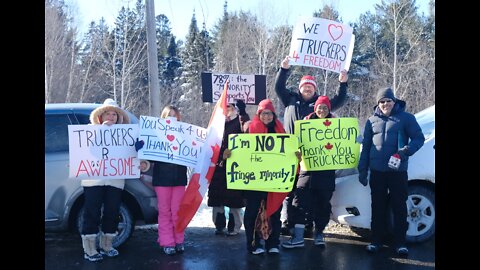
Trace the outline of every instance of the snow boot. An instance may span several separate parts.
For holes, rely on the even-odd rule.
[[[89,234],[87,235],[81,235],[82,240],[82,244],[84,251],[84,259],[94,262],[101,261],[103,258],[101,254],[99,254],[96,248],[96,239],[97,235],[95,234]]]
[[[100,246],[100,253],[109,257],[115,257],[119,255],[119,253],[112,245],[113,240],[116,235],[116,233],[106,233],[100,232],[99,244]]]
[[[303,224],[295,224],[293,235],[291,237],[288,241],[282,243],[282,247],[289,249],[291,248],[304,247],[304,241],[303,234],[304,236],[305,225]]]

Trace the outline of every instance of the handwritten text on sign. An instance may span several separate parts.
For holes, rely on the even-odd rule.
[[[298,160],[294,152],[298,150],[298,138],[291,134],[229,134],[228,148],[231,150],[231,157],[227,159],[226,168],[227,189],[252,190],[274,192],[288,192],[292,189],[298,164]]]
[[[138,134],[138,124],[116,124],[111,126],[103,125],[68,125],[69,145],[70,171],[70,178],[82,179],[130,179],[140,177],[139,163],[135,149],[134,144]]]
[[[148,116],[140,116],[140,123],[139,140],[144,140],[144,147],[138,151],[138,158],[143,159],[160,161],[187,166],[194,167],[198,160],[201,147],[204,144],[206,136],[206,129],[201,127],[179,121],[174,118],[170,117],[166,119]]]
[[[303,120],[295,121],[295,133],[298,137],[300,142],[300,149],[302,156],[301,169],[307,171],[330,170],[353,168],[358,166],[359,159],[360,143],[357,142],[357,138],[360,134],[359,131],[357,118],[324,118],[326,119]]]
[[[351,60],[353,52],[354,40],[353,29],[349,26],[335,21],[314,17],[301,17],[298,21],[293,30],[289,55],[291,58],[290,65],[299,65],[319,68],[339,73],[344,69],[348,70]]]
[[[229,74],[212,73],[212,80],[213,102],[216,102],[219,98],[224,89],[224,85],[227,79],[229,80],[227,100],[227,103],[235,103],[235,99],[241,99],[246,103],[255,104],[255,75]]]

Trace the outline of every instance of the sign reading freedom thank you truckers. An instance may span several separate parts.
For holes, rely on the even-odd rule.
[[[144,146],[138,151],[138,158],[143,159],[161,161],[185,166],[194,167],[199,159],[200,150],[206,139],[206,129],[204,128],[176,120],[173,116],[166,119],[141,115],[140,120],[139,140],[144,140]]]
[[[70,170],[69,177],[79,179],[129,179],[140,177],[139,161],[137,158],[137,153],[134,146],[136,138],[138,137],[138,124],[115,124],[111,126],[105,125],[68,125]]]
[[[242,100],[247,104],[257,104],[262,100],[266,98],[266,75],[240,74],[218,73],[202,73],[201,77],[202,83],[202,101],[207,102],[215,102],[219,99],[222,92],[223,92],[226,81],[228,80],[227,103],[234,103],[238,99]]]
[[[228,147],[231,151],[231,155],[226,161],[226,180],[228,189],[249,190],[276,192],[288,192],[292,190],[293,185],[298,164],[298,160],[295,153],[298,149],[298,138],[292,134],[267,134],[233,134],[229,135]]]
[[[358,166],[359,160],[360,144],[357,139],[360,135],[357,118],[323,118],[325,119],[303,120],[295,121],[294,134],[299,137],[300,145],[300,149],[302,156],[301,169],[307,171],[331,170],[353,168]]]
[[[289,65],[299,65],[318,68],[339,73],[344,69],[348,71],[353,53],[354,41],[353,28],[347,25],[335,21],[314,17],[301,17],[296,24],[293,30],[289,55],[290,57]]]

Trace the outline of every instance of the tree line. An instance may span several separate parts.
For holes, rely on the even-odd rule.
[[[123,107],[136,115],[150,115],[150,96],[148,82],[147,43],[144,0],[137,0],[134,7],[121,7],[113,27],[109,27],[103,19],[90,22],[87,32],[80,38],[69,8],[62,0],[45,0],[45,103],[76,102],[93,102],[100,103],[107,98],[113,98]],[[280,117],[284,109],[274,90],[274,80],[281,61],[289,52],[293,25],[272,26],[249,12],[240,11],[228,12],[228,0],[223,5],[224,14],[216,22],[213,29],[207,29],[204,22],[199,28],[194,11],[187,35],[183,41],[173,35],[168,17],[162,14],[155,17],[160,93],[160,108],[172,103],[181,110],[184,121],[204,127],[208,124],[214,104],[202,102],[201,72],[210,72],[267,75],[267,97],[273,101]],[[382,0],[381,4],[375,5],[375,14],[367,12],[351,25],[354,29],[355,43],[348,81],[348,98],[345,105],[335,112],[340,117],[358,117],[361,127],[373,111],[375,94],[378,89],[389,86],[393,88],[397,97],[407,102],[407,110],[414,113],[435,104],[435,0],[430,0],[428,14],[419,14],[415,0]],[[315,68],[294,66],[287,87],[296,90],[301,77],[306,74],[316,76],[319,94],[333,96],[338,86],[338,74]],[[310,15],[342,22],[341,15],[331,5],[323,5]],[[257,107],[248,105],[247,112],[252,116]]]

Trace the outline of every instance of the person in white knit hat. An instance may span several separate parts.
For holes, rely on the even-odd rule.
[[[103,256],[114,257],[119,256],[119,251],[112,247],[113,238],[117,235],[118,219],[120,204],[125,181],[124,179],[83,179],[81,182],[84,192],[84,205],[83,222],[81,232],[82,244],[84,251],[84,258],[94,262],[102,260]],[[90,120],[91,124],[100,124],[110,126],[114,124],[129,124],[130,120],[128,114],[122,109],[117,104],[114,100],[109,98],[104,101],[103,105],[92,111],[90,115]],[[96,239],[98,235],[100,246],[100,252],[98,252],[96,245]],[[101,223],[101,232],[99,229]],[[103,207],[103,216],[102,213],[102,205]]]

